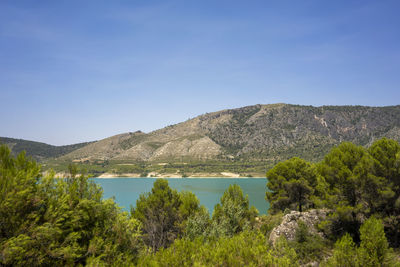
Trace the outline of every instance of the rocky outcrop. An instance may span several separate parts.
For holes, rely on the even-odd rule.
[[[327,216],[328,210],[324,209],[316,209],[305,212],[292,211],[288,214],[284,215],[283,219],[280,225],[274,228],[271,232],[269,237],[269,241],[273,244],[283,235],[287,240],[292,241],[295,239],[296,231],[298,227],[298,223],[300,220],[304,222],[308,228],[309,232],[313,234],[318,234],[324,236],[318,231],[316,227],[320,221],[324,220]]]

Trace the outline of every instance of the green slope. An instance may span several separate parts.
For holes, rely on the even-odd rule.
[[[26,154],[40,161],[50,158],[55,158],[69,153],[75,150],[85,146],[91,143],[91,142],[80,143],[76,144],[61,146],[55,146],[39,142],[4,137],[0,137],[0,144],[6,144],[12,151],[12,153],[16,155],[23,151],[26,151]]]

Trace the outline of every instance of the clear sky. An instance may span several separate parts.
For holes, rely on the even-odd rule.
[[[69,1],[26,1],[2,0],[0,4],[0,136],[28,139],[58,145],[97,140],[119,133],[140,130],[147,132],[209,112],[255,104],[286,103],[309,105],[366,105],[379,106],[400,104],[400,1],[352,1],[288,0],[270,1],[148,1]]]

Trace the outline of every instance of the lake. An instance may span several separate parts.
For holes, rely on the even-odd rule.
[[[201,204],[205,206],[211,214],[216,204],[220,202],[221,197],[230,184],[236,184],[240,186],[244,193],[248,195],[250,204],[256,207],[260,214],[266,214],[269,206],[265,199],[266,185],[267,179],[259,178],[246,178],[242,179],[230,178],[163,178],[168,180],[170,187],[179,191],[185,190],[193,192],[198,198]],[[156,178],[111,178],[107,179],[101,178],[94,178],[92,179],[104,189],[104,198],[108,198],[115,197],[115,201],[126,211],[130,211],[130,205],[136,205],[136,201],[141,193],[150,192]]]

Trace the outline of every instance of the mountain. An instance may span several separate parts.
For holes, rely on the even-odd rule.
[[[343,141],[350,141],[356,144],[367,146],[377,139],[383,137],[387,137],[400,141],[400,106],[375,107],[359,106],[324,106],[318,107],[283,104],[273,104],[271,105],[257,105],[208,113],[178,124],[170,126],[148,133],[139,132],[121,134],[88,144],[61,157],[61,159],[85,162],[100,160],[131,161],[136,162],[168,162],[190,160],[239,160],[256,161],[260,160],[275,162],[296,156],[315,161],[320,160],[331,147]]]
[[[61,146],[55,146],[39,142],[4,137],[0,137],[0,144],[6,144],[11,149],[13,154],[16,155],[25,150],[27,155],[30,156],[39,161],[42,161],[46,159],[59,157],[69,153],[75,150],[90,144],[90,142]]]

